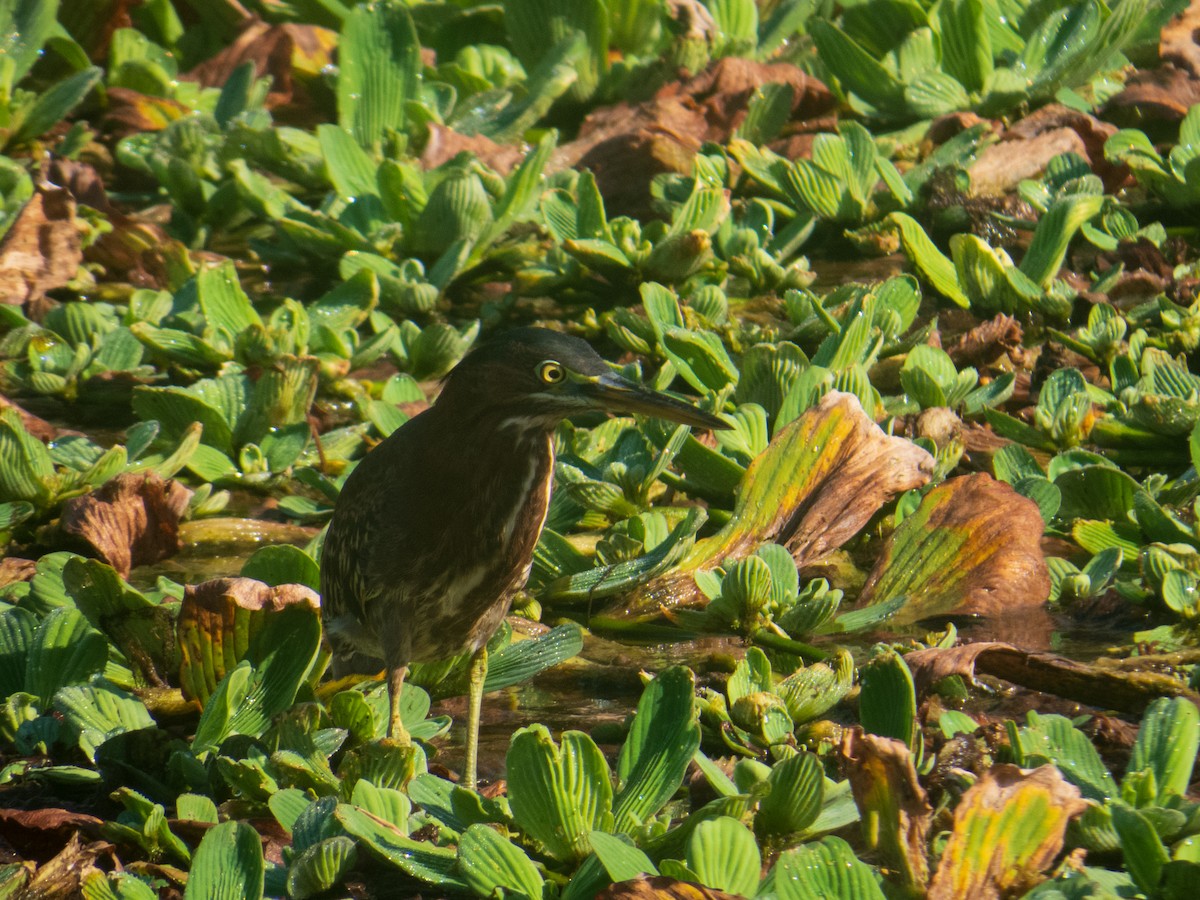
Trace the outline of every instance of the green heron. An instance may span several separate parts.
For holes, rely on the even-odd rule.
[[[410,663],[442,660],[467,651],[471,653],[465,783],[475,787],[479,716],[486,665],[486,643],[502,623],[514,596],[524,586],[550,501],[554,467],[553,430],[567,416],[594,411],[642,413],[705,429],[728,428],[719,418],[619,377],[585,341],[540,328],[512,330],[472,351],[451,371],[434,406],[406,422],[364,458],[345,481],[325,538],[321,564],[322,613],[335,659],[335,672],[362,671],[361,665],[347,670],[345,659],[366,656],[385,663],[390,704],[389,737],[403,744],[411,740],[400,718],[400,695]]]

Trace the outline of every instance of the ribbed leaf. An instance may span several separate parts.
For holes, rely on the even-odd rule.
[[[526,681],[538,674],[579,654],[583,647],[582,630],[574,623],[559,626],[533,639],[515,641],[490,656],[484,690],[489,691],[497,690]]]
[[[336,821],[374,853],[413,877],[439,887],[454,890],[467,890],[468,886],[457,873],[457,854],[452,850],[437,847],[430,842],[413,840],[394,827],[349,804],[338,804],[335,813]]]
[[[824,773],[816,755],[803,751],[773,766],[767,781],[770,791],[760,802],[754,821],[755,832],[760,836],[787,836],[802,831],[815,821],[822,806],[824,787]]]
[[[970,299],[963,293],[953,263],[933,243],[917,221],[904,213],[892,213],[887,219],[898,228],[905,254],[913,264],[935,289],[964,309],[970,307]]]
[[[1040,715],[1029,713],[1030,723],[1019,730],[1021,757],[1019,764],[1027,768],[1051,762],[1061,770],[1066,778],[1078,787],[1085,798],[1102,803],[1117,794],[1117,787],[1091,741],[1066,718],[1058,715]]]
[[[778,900],[826,900],[833,897],[842,900],[884,900],[879,877],[870,867],[858,859],[852,848],[841,838],[827,837],[818,842],[810,843],[784,853],[779,858],[770,877]]]
[[[185,900],[260,900],[263,896],[265,867],[260,840],[254,828],[244,822],[231,821],[217,825],[205,834],[195,854],[184,893]]]
[[[736,819],[725,816],[699,822],[688,841],[685,860],[688,869],[695,873],[705,886],[745,897],[752,897],[757,893],[761,866],[761,856],[753,834]]]
[[[916,718],[916,695],[911,673],[899,654],[889,649],[861,669],[860,676],[862,685],[859,703],[859,716],[864,729],[870,733],[900,740],[915,752],[921,737]]]
[[[38,623],[36,616],[31,612],[21,607],[15,607],[0,614],[0,696],[6,697],[26,689],[27,658],[33,642]]]
[[[25,690],[37,696],[48,704],[61,687],[74,684],[83,684],[93,675],[102,671],[108,659],[108,641],[91,627],[81,612],[68,606],[51,611],[42,621],[34,633],[26,659]]]
[[[68,76],[40,94],[26,110],[23,120],[9,138],[8,143],[17,144],[40,136],[62,121],[75,107],[79,105],[99,82],[104,73],[100,68],[93,66]]]
[[[357,859],[357,846],[352,838],[345,836],[333,836],[308,847],[296,857],[288,868],[287,882],[288,896],[297,900],[304,900],[322,893],[341,883],[347,873],[355,866]]]
[[[691,671],[683,667],[672,667],[660,673],[645,689],[618,759],[618,776],[622,784],[613,804],[614,828],[627,833],[657,813],[681,785],[689,763],[700,746],[700,730],[694,706],[695,684]]]
[[[507,755],[508,795],[514,817],[523,830],[542,844],[550,855],[563,860],[580,860],[589,853],[588,834],[594,830],[609,830],[612,826],[612,787],[607,763],[591,738],[580,732],[570,731],[563,733],[561,749],[556,745],[545,727],[539,724],[519,730],[514,736]]]
[[[1136,884],[1149,896],[1157,895],[1163,869],[1170,859],[1168,853],[1150,821],[1141,812],[1118,802],[1111,807],[1112,823],[1119,837],[1126,868]]]
[[[376,164],[362,147],[353,134],[343,126],[323,123],[317,127],[317,133],[329,180],[340,197],[348,201],[378,194]]]
[[[406,105],[419,96],[421,65],[419,40],[407,5],[397,0],[379,0],[373,4],[357,6],[344,21],[339,48],[339,75],[337,85],[339,125],[352,133],[362,147],[376,147],[388,130],[403,131],[407,121]]]
[[[647,855],[633,844],[629,837],[597,831],[593,831],[589,838],[596,856],[613,882],[617,883],[637,878],[643,875],[655,875],[659,872]]]
[[[1029,248],[1021,262],[1020,271],[1031,280],[1044,288],[1049,285],[1061,266],[1071,240],[1081,225],[1099,213],[1105,202],[1104,197],[1088,195],[1070,195],[1054,202],[1039,223]]]
[[[937,7],[936,19],[939,26],[943,65],[946,71],[957,79],[970,92],[981,92],[993,69],[992,45],[987,25],[984,0],[946,0]]]
[[[537,868],[527,855],[509,840],[487,825],[475,824],[466,829],[458,842],[458,869],[469,886],[481,897],[492,897],[499,891],[505,896],[525,897],[529,900],[541,900],[544,881]]]
[[[822,60],[846,88],[879,110],[885,112],[903,109],[903,87],[887,69],[875,58],[837,27],[823,19],[810,22],[809,28]]]
[[[1182,698],[1159,698],[1147,708],[1132,752],[1127,771],[1132,773],[1148,769],[1153,772],[1159,805],[1165,805],[1170,796],[1184,796],[1190,783],[1200,744],[1200,712],[1193,704]]]
[[[15,415],[0,415],[0,501],[28,501],[40,506],[49,505],[57,490],[58,481],[50,454],[43,443],[28,432]]]
[[[54,707],[79,735],[79,745],[89,759],[95,760],[96,749],[108,739],[125,732],[154,727],[155,723],[145,705],[138,698],[103,681],[99,680],[87,685],[70,685],[59,690],[54,697]]]

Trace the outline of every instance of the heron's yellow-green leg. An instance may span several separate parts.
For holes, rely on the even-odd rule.
[[[466,750],[465,785],[469,790],[475,790],[477,779],[477,764],[481,705],[488,664],[487,651],[486,646],[479,649],[471,659],[469,677],[468,729]]]
[[[402,721],[400,707],[403,685],[408,669],[407,665],[388,669],[388,684],[390,711],[388,734],[389,738],[403,745],[411,745],[411,738]]]

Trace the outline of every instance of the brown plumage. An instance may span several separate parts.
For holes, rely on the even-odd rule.
[[[525,584],[549,503],[554,467],[552,433],[559,421],[574,413],[600,409],[639,411],[706,428],[726,427],[721,421],[690,406],[619,379],[586,342],[542,329],[522,329],[505,334],[472,352],[452,371],[435,405],[403,425],[363,459],[345,482],[324,542],[321,570],[323,617],[335,658],[362,655],[383,660],[387,668],[391,708],[389,736],[401,741],[409,740],[399,717],[399,695],[409,663],[439,660],[467,651],[473,653],[466,781],[474,786],[479,704],[486,667],[485,645],[505,617],[515,593]]]

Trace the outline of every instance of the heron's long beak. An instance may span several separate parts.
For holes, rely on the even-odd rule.
[[[720,418],[664,394],[649,390],[612,373],[607,373],[588,381],[583,387],[587,395],[600,405],[611,411],[644,414],[703,429],[718,430],[731,428],[729,424]]]

